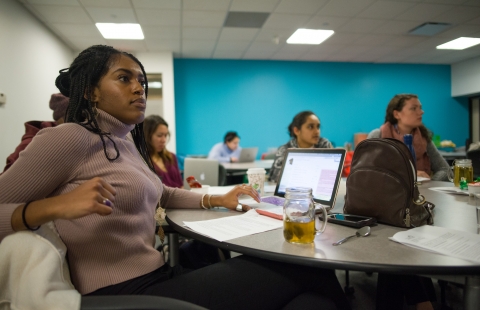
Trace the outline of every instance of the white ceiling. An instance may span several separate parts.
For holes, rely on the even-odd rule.
[[[76,52],[95,44],[106,44],[132,52],[151,52],[172,51],[175,58],[240,59],[367,62],[390,63],[452,64],[467,59],[480,56],[480,45],[461,51],[437,50],[436,46],[461,36],[480,37],[480,0],[397,0],[393,1],[375,0],[18,0],[50,29]],[[141,41],[119,40],[104,40],[95,26],[95,22],[140,23],[146,39]],[[271,13],[262,28],[235,28],[223,27],[228,11],[253,12],[266,12]],[[333,29],[336,33],[320,45],[289,45],[284,42],[298,28]],[[449,29],[430,37],[409,35],[408,31],[426,22],[452,23]]]

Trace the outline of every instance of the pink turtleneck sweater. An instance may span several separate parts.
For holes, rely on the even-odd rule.
[[[126,125],[104,111],[100,111],[97,120],[102,131],[110,132],[120,153],[119,158],[111,163],[105,156],[103,146],[99,136],[74,123],[68,123],[55,127],[41,130],[19,157],[15,164],[0,177],[0,240],[13,232],[11,225],[12,213],[20,204],[70,192],[81,184],[95,177],[100,177],[113,186],[117,192],[112,213],[106,217],[95,214],[74,220],[57,220],[53,222],[68,250],[67,256],[73,284],[81,294],[89,293],[103,287],[122,282],[151,272],[164,264],[163,256],[154,248],[155,238],[155,228],[154,213],[159,197],[161,206],[165,208],[199,208],[201,195],[184,190],[165,187],[156,175],[148,169],[138,153],[133,142],[125,137],[133,129],[133,125]],[[105,139],[110,157],[116,156],[113,145],[109,140]]]

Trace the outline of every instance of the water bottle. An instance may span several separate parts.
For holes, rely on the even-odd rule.
[[[404,142],[408,149],[409,149],[413,159],[413,163],[415,164],[416,162],[416,158],[415,151],[413,145],[413,136],[410,134],[405,134],[403,138],[404,140]]]

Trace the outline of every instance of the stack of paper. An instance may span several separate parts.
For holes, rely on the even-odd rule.
[[[480,263],[480,235],[441,227],[425,225],[405,231],[399,232],[389,239],[413,247],[445,255],[464,259],[478,263]]]
[[[251,210],[241,215],[228,217],[217,219],[203,221],[189,222],[183,222],[186,226],[199,233],[210,237],[219,241],[224,241],[241,237],[258,233],[283,227],[283,222],[281,221],[260,215],[255,210]]]

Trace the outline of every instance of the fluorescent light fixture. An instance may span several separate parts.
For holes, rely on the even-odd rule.
[[[106,39],[120,39],[139,40],[143,40],[144,36],[140,25],[131,23],[96,23],[96,27],[98,28],[102,35]]]
[[[158,81],[153,81],[155,82],[149,82],[149,83],[148,87],[150,88],[154,88],[158,89],[162,88],[162,83]]]
[[[461,50],[480,44],[480,38],[462,37],[456,39],[440,45],[435,48],[440,49],[444,49]]]
[[[308,29],[300,28],[295,31],[286,41],[289,44],[314,44],[318,45],[334,34],[334,30],[324,30]]]

